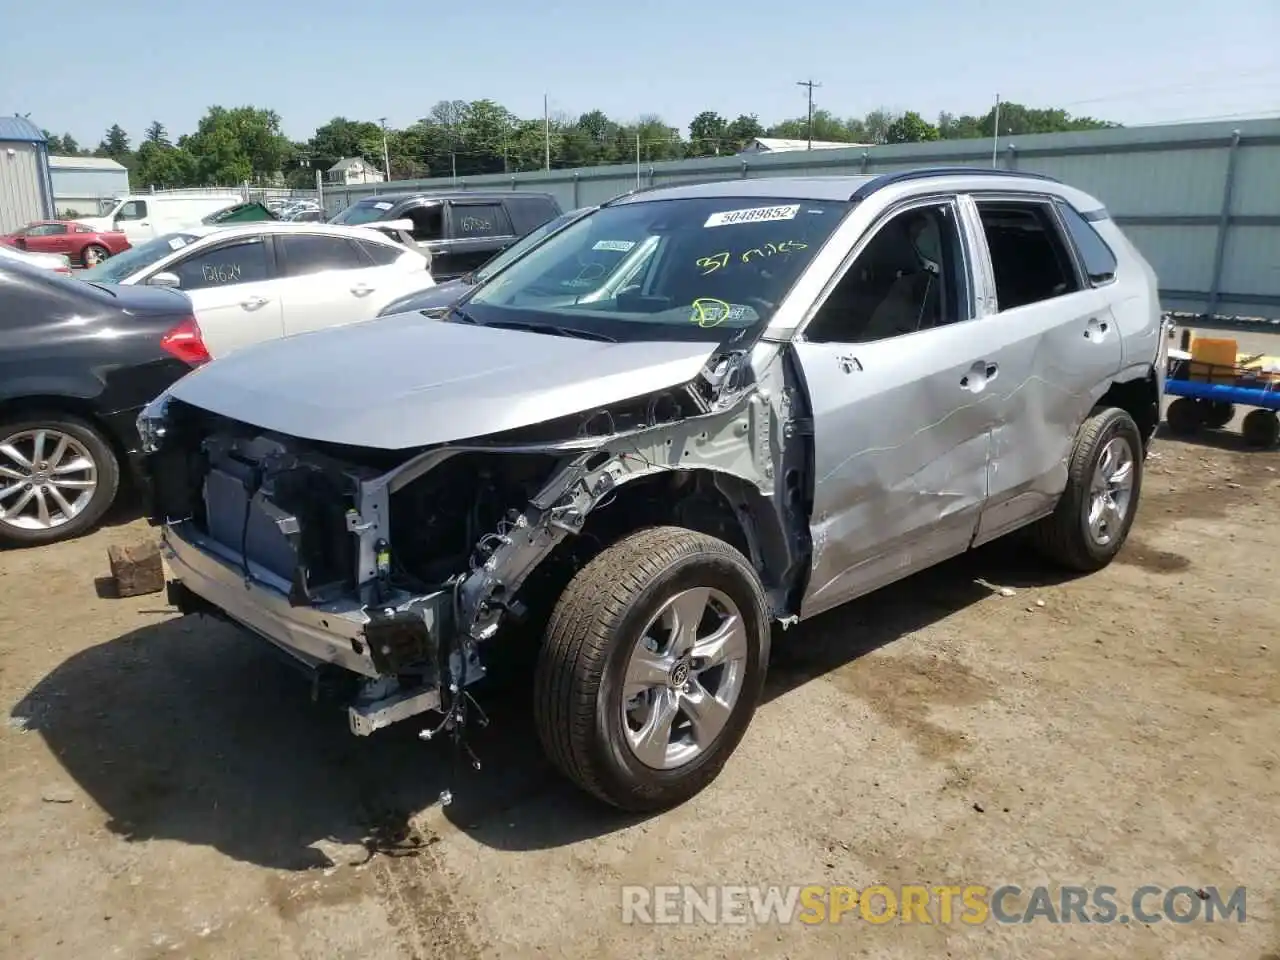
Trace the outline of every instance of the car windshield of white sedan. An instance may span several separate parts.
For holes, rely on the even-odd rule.
[[[198,235],[187,233],[170,233],[125,251],[100,263],[96,266],[79,274],[81,279],[101,283],[118,283],[198,239]]]
[[[762,198],[713,197],[627,202],[605,207],[549,237],[460,305],[464,318],[475,322],[556,325],[629,338],[718,338],[728,331],[753,327],[767,320],[849,209],[849,202]]]

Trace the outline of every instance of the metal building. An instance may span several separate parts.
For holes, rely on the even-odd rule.
[[[78,156],[49,156],[49,163],[51,174],[53,203],[58,217],[73,219],[77,217],[98,216],[103,202],[128,194],[130,190],[128,169],[120,163],[109,158]]]
[[[22,116],[0,117],[0,233],[8,232],[36,220],[54,217],[53,196],[46,139],[39,128]]]

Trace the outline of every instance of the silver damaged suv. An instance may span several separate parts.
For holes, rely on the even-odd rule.
[[[532,677],[537,732],[554,764],[581,787],[614,806],[645,811],[682,802],[710,783],[739,743],[760,699],[773,624],[791,625],[1021,527],[1047,556],[1079,572],[1102,569],[1122,547],[1137,509],[1146,452],[1157,423],[1166,351],[1153,272],[1094,197],[1050,179],[996,170],[949,168],[864,177],[749,179],[644,190],[615,200],[548,237],[467,294],[441,321],[410,313],[257,345],[192,372],[149,406],[139,421],[177,608],[226,617],[268,640],[313,674],[348,678],[350,728],[359,735],[426,713],[425,737],[448,733],[464,748],[467,723],[478,716],[473,686],[505,650],[537,651]]]

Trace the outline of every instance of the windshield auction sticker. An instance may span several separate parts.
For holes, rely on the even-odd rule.
[[[800,208],[799,204],[792,205],[760,207],[719,212],[710,215],[704,224],[704,228],[759,222],[791,220],[796,217]]]

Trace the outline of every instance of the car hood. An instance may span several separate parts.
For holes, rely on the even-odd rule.
[[[473,288],[473,284],[465,283],[460,277],[455,279],[441,282],[431,287],[397,299],[382,310],[380,316],[389,316],[401,313],[422,310],[438,309],[450,306]]]
[[[199,408],[283,434],[311,440],[379,449],[405,449],[477,437],[539,423],[692,381],[715,350],[715,344],[689,341],[613,343],[423,319],[419,314],[403,314],[383,319],[331,328],[245,347],[195,370],[174,384],[168,395]]]

